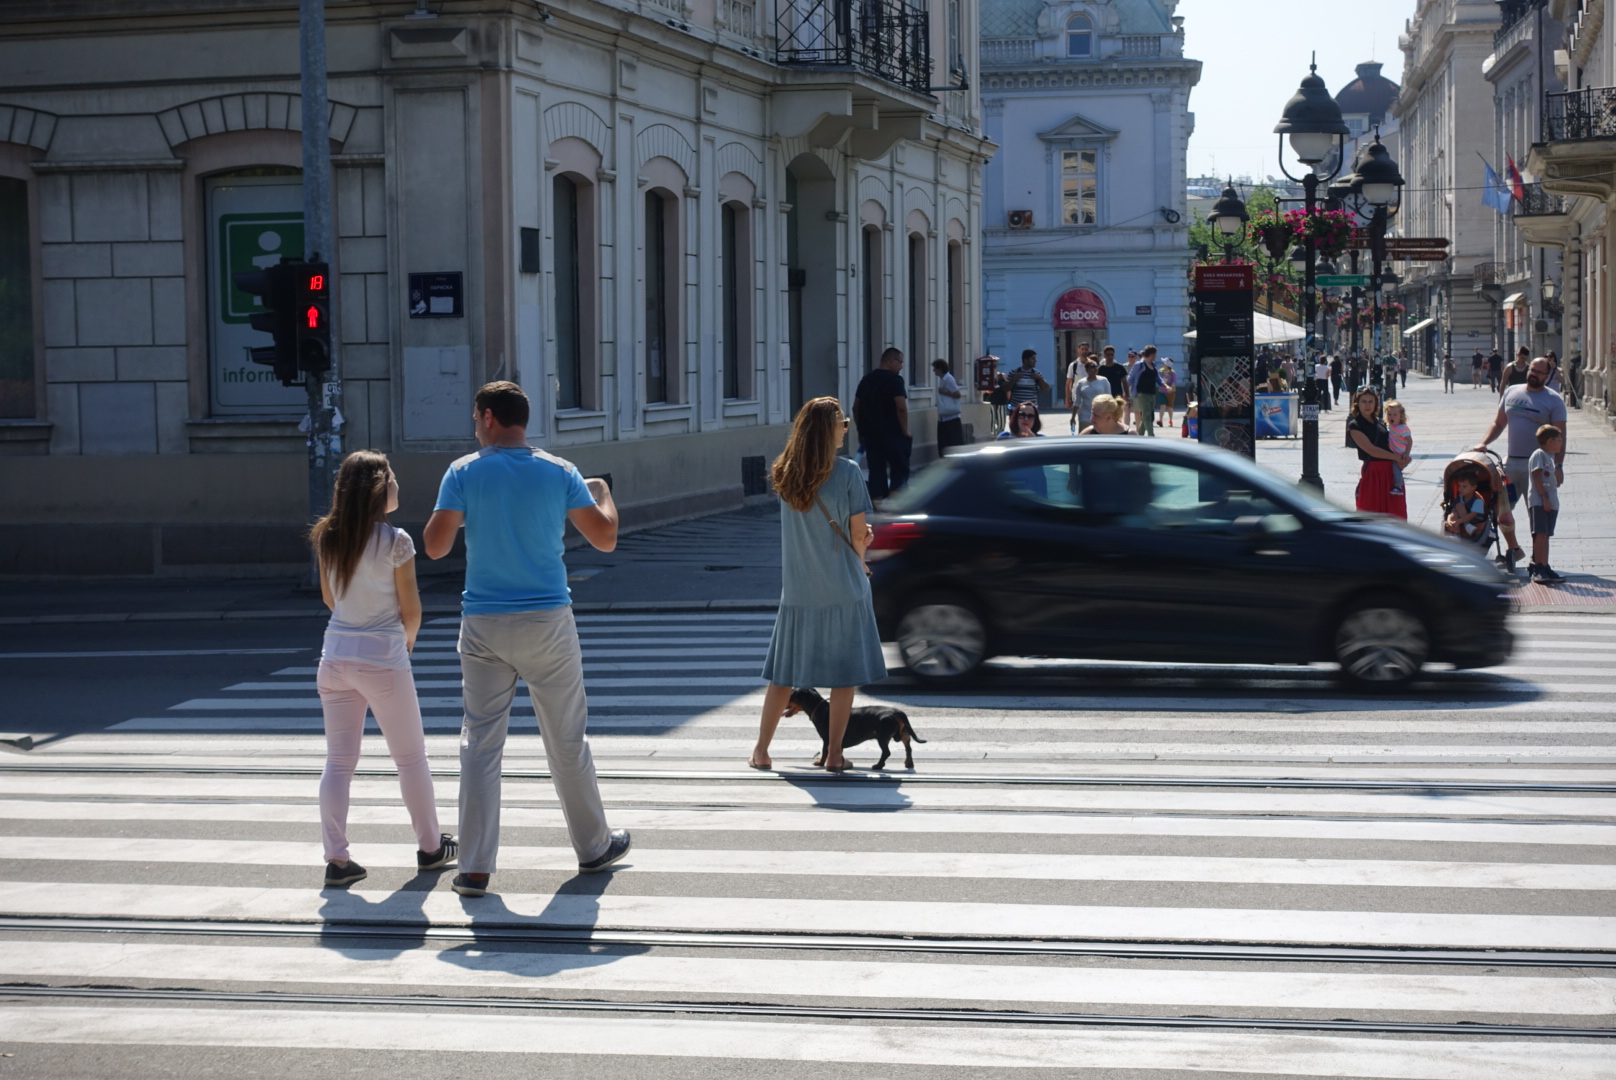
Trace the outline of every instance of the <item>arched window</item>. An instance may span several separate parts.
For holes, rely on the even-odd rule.
[[[1093,26],[1091,18],[1085,14],[1076,14],[1067,21],[1067,56],[1072,57],[1088,57],[1092,55],[1093,47]]]

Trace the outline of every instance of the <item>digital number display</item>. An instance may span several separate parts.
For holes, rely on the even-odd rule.
[[[308,286],[309,290],[317,292],[325,290],[326,275],[320,274],[310,275]]]

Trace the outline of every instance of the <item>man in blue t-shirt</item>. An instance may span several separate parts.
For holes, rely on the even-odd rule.
[[[459,809],[461,846],[454,891],[466,896],[485,896],[498,851],[503,750],[518,678],[528,686],[544,743],[549,767],[582,873],[600,872],[629,852],[630,835],[607,825],[586,733],[587,711],[578,638],[563,559],[565,526],[568,521],[599,551],[614,550],[619,520],[609,489],[601,478],[584,480],[571,463],[527,445],[528,398],[516,383],[494,382],[481,387],[474,400],[475,431],[482,450],[453,462],[443,478],[436,506],[423,534],[425,553],[434,560],[447,556],[462,525],[466,533],[466,575],[459,643],[465,710],[462,734]]]

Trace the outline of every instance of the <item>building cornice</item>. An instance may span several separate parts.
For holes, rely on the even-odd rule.
[[[1034,66],[984,67],[979,78],[982,91],[1021,91],[1062,90],[1076,87],[1122,89],[1196,85],[1199,81],[1202,65],[1199,60],[1164,60],[1148,63],[1128,62],[1075,65],[1049,64]]]

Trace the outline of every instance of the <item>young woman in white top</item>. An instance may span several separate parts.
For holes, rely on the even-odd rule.
[[[310,538],[319,560],[322,597],[333,613],[325,634],[317,684],[323,708],[328,750],[319,788],[327,886],[345,886],[366,878],[366,869],[350,859],[346,828],[351,780],[358,762],[367,706],[375,717],[396,767],[403,796],[418,842],[418,869],[433,870],[453,865],[458,846],[449,835],[440,832],[432,778],[425,749],[422,719],[409,660],[421,624],[422,610],[414,569],[414,545],[407,533],[388,524],[385,516],[398,507],[398,483],[384,454],[363,449],[346,456],[339,469],[330,512],[312,526]]]

